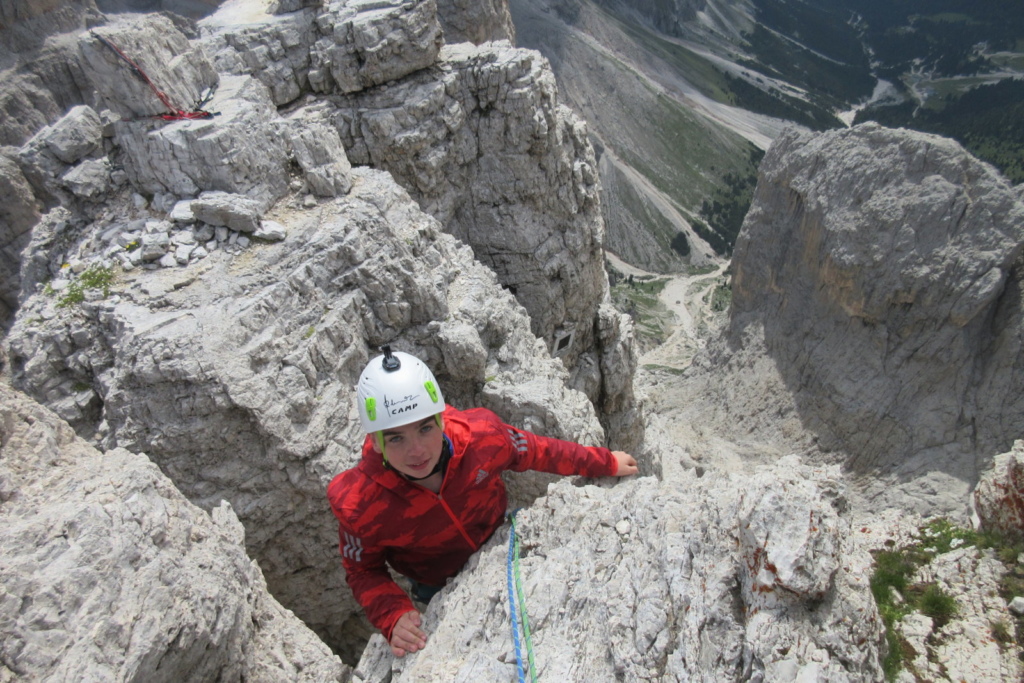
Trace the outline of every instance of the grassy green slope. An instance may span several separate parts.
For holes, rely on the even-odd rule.
[[[593,16],[606,18],[601,46],[549,18],[530,16],[531,3],[519,1],[511,3],[520,45],[540,50],[551,62],[559,84],[561,98],[585,118],[595,139],[634,169],[674,204],[681,215],[697,221],[706,199],[717,196],[728,200],[740,196],[731,190],[730,181],[738,177],[749,178],[755,174],[760,150],[739,135],[693,111],[692,106],[653,82],[633,64],[659,61],[653,68],[685,70],[686,79],[699,81],[701,90],[715,93],[716,99],[728,101],[727,78],[707,61],[669,42],[650,38],[673,55],[669,66],[637,39],[640,29],[623,30],[624,24],[596,9]],[[605,203],[618,208],[644,206],[626,223],[606,214],[608,233],[643,225],[668,254],[682,255],[671,244],[678,236],[654,210],[637,196],[643,189],[627,188],[620,177],[610,187],[620,187],[621,195]],[[649,269],[665,268],[663,264],[648,262],[636,264]],[[707,216],[703,220],[714,232],[716,218]],[[731,246],[736,234],[721,237]]]

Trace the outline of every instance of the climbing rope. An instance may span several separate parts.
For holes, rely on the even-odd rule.
[[[209,119],[217,114],[200,109],[210,97],[205,98],[191,111],[187,111],[174,106],[167,95],[156,86],[143,69],[111,41],[95,31],[90,31],[91,35],[111,50],[124,62],[128,65],[134,75],[148,85],[151,90],[166,108],[168,112],[144,118],[159,118],[165,120],[186,120]]]
[[[520,544],[515,522],[516,510],[510,513],[509,517],[511,525],[509,537],[509,544],[507,568],[507,580],[512,634],[517,666],[518,679],[520,683],[525,683],[526,679],[524,670],[520,637],[520,619],[527,652],[527,669],[530,674],[530,680],[536,683],[537,677],[533,648],[519,564],[520,554]]]

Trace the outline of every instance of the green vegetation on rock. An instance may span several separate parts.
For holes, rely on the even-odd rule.
[[[109,297],[110,287],[114,278],[114,274],[111,268],[98,265],[92,265],[85,270],[66,287],[58,298],[57,307],[65,308],[85,301],[86,291],[91,290],[100,290],[103,298]]]
[[[957,616],[959,609],[955,599],[934,582],[915,583],[913,579],[918,570],[938,556],[957,548],[970,547],[992,551],[999,560],[1009,566],[1000,586],[1000,594],[1007,602],[1017,595],[1024,594],[1024,568],[1017,562],[1024,547],[1019,542],[994,532],[978,532],[960,527],[943,518],[938,518],[928,522],[920,531],[914,542],[903,547],[874,552],[874,570],[870,580],[870,587],[886,629],[888,651],[883,666],[887,680],[893,681],[901,670],[911,666],[912,649],[897,631],[897,623],[910,613],[916,612],[931,618],[937,630]],[[990,625],[993,638],[998,642],[1024,643],[1024,620],[1017,618],[1012,636],[1009,625],[999,621]]]

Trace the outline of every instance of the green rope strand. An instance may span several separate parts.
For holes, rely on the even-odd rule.
[[[515,537],[513,562],[514,566],[514,582],[520,608],[520,613],[528,660],[528,667],[533,683],[537,682],[537,670],[535,662],[533,646],[520,570],[520,536],[516,531],[515,517],[511,519],[512,532]]]

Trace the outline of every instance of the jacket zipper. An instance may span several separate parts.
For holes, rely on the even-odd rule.
[[[440,493],[436,494],[438,500],[449,516],[462,536],[467,541],[474,552],[478,549],[478,545],[473,541],[464,527],[443,498]]]

